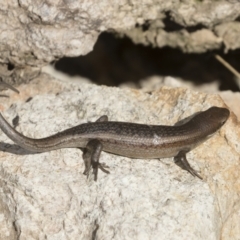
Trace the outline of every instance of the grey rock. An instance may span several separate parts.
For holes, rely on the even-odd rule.
[[[100,33],[104,31],[111,31],[120,34],[126,34],[131,37],[134,41],[158,47],[166,46],[177,47],[188,52],[204,52],[210,49],[216,49],[221,47],[221,43],[226,40],[224,36],[216,34],[213,30],[216,26],[226,23],[230,24],[240,15],[240,5],[239,1],[167,1],[152,0],[148,1],[123,2],[101,1],[96,2],[92,1],[48,1],[44,0],[30,1],[23,0],[19,1],[12,0],[1,3],[0,19],[1,23],[0,28],[0,33],[1,50],[0,59],[2,64],[12,64],[19,69],[26,66],[36,67],[40,67],[45,65],[64,56],[77,56],[84,55],[91,51]],[[179,29],[172,31],[164,28],[172,25],[170,24],[179,24]],[[232,44],[235,46],[227,46],[227,49],[239,48],[237,44]],[[190,31],[186,27],[197,27]],[[164,22],[171,21],[169,25]],[[143,29],[147,24],[147,30]]]
[[[98,181],[94,182],[92,178],[87,179],[82,173],[84,169],[81,151],[77,149],[64,149],[38,154],[30,154],[14,144],[0,131],[1,150],[0,155],[0,190],[1,222],[0,227],[1,239],[34,239],[90,239],[95,233],[98,239],[158,239],[160,235],[162,239],[238,239],[240,233],[239,218],[239,167],[240,141],[239,124],[233,114],[221,130],[200,146],[189,153],[188,158],[191,165],[200,172],[205,180],[201,181],[176,166],[171,159],[131,159],[102,152],[100,160],[108,165],[111,173],[107,175],[100,171]],[[27,85],[20,85],[20,95],[9,92],[10,99],[1,99],[1,111],[9,122],[19,114],[19,124],[16,129],[28,137],[38,138],[45,137],[67,128],[89,121],[95,121],[99,116],[107,114],[110,120],[138,122],[139,123],[171,125],[183,118],[214,105],[221,107],[225,105],[219,95],[196,92],[186,88],[173,88],[164,86],[150,93],[132,89],[124,89],[96,86],[77,80],[72,82],[58,81],[46,74],[42,74]]]

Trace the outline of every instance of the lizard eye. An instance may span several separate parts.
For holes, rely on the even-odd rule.
[[[225,118],[224,121],[223,119],[221,123],[223,124],[221,125],[225,124],[226,120]]]

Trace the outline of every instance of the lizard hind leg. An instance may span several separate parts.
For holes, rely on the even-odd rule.
[[[176,165],[177,165],[183,169],[189,172],[189,173],[195,177],[195,176],[202,180],[202,178],[190,165],[187,160],[186,156],[186,152],[185,151],[181,151],[177,154],[178,155],[174,157],[174,161]]]
[[[98,169],[99,167],[103,172],[108,173],[109,173],[99,162],[100,155],[103,147],[100,141],[96,139],[93,139],[88,142],[85,149],[84,150],[83,154],[83,158],[85,165],[85,169],[83,173],[84,174],[88,176],[89,176],[89,174],[91,167],[93,168],[94,180],[97,181]]]

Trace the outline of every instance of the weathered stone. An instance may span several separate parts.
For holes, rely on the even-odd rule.
[[[0,28],[0,62],[4,64],[10,63],[16,67],[22,67],[29,66],[40,67],[58,59],[64,56],[77,56],[84,55],[91,51],[100,33],[106,31],[112,31],[126,34],[131,37],[135,41],[150,45],[159,47],[166,46],[177,47],[188,52],[204,52],[208,50],[220,48],[224,38],[225,43],[234,42],[230,39],[226,40],[224,36],[218,36],[212,29],[218,25],[233,21],[240,15],[240,5],[239,1],[232,2],[226,1],[180,1],[182,2],[158,0],[136,1],[129,2],[127,1],[117,1],[113,2],[109,0],[101,1],[81,1],[77,0],[65,1],[51,1],[41,0],[29,1],[23,0],[19,1],[13,0],[8,1],[3,1],[0,8],[0,19],[1,23]],[[231,49],[238,48],[239,45],[234,44],[232,46],[227,45],[227,49]],[[172,30],[172,25],[178,25]],[[233,25],[229,25],[231,29]]]
[[[7,136],[0,132],[0,190],[1,222],[0,227],[1,239],[37,239],[90,239],[95,233],[99,239],[158,239],[160,235],[162,239],[238,239],[240,233],[239,216],[239,168],[240,140],[239,125],[233,113],[223,128],[210,139],[186,155],[191,165],[204,177],[203,181],[193,177],[175,165],[171,159],[150,160],[126,158],[102,152],[100,160],[109,166],[110,174],[99,172],[98,182],[94,182],[92,178],[88,179],[82,174],[84,167],[81,151],[77,149],[64,149],[38,154],[31,154],[12,143]],[[171,125],[183,118],[214,105],[225,106],[219,95],[197,92],[184,88],[163,87],[150,93],[132,89],[122,89],[96,86],[83,82],[58,82],[45,73],[26,85],[20,85],[20,95],[9,92],[10,99],[1,99],[0,110],[9,122],[18,114],[20,120],[17,130],[30,137],[37,138],[45,137],[70,127],[89,121],[95,121],[99,116],[107,114],[110,120],[135,122],[150,124],[164,124]]]

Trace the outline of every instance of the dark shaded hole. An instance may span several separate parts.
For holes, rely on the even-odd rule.
[[[18,115],[16,116],[12,119],[12,124],[15,129],[18,125],[19,123],[19,116]]]
[[[227,90],[238,91],[237,83],[235,83],[233,74],[215,59],[214,54],[219,54],[238,71],[240,71],[240,51],[234,51],[224,55],[222,50],[201,54],[187,54],[177,49],[167,48],[155,48],[138,44],[134,44],[129,38],[117,38],[112,34],[108,33],[104,33],[100,35],[94,47],[93,51],[86,55],[73,58],[62,58],[55,64],[55,68],[72,76],[80,76],[85,77],[100,85],[114,86],[118,86],[123,83],[134,83],[137,87],[140,80],[154,75],[165,76],[171,76],[181,78],[192,82],[196,85],[218,81],[220,82],[220,90]]]
[[[171,16],[169,12],[168,13],[167,11],[166,16],[162,21],[165,27],[164,28],[165,31],[170,32],[179,31],[184,29],[189,32],[191,33],[201,29],[205,28],[204,26],[200,24],[195,26],[186,27],[179,24],[173,21]]]
[[[34,98],[30,97],[25,101],[26,103],[29,102]]]
[[[15,66],[11,63],[8,63],[8,70],[11,71],[13,70]]]

